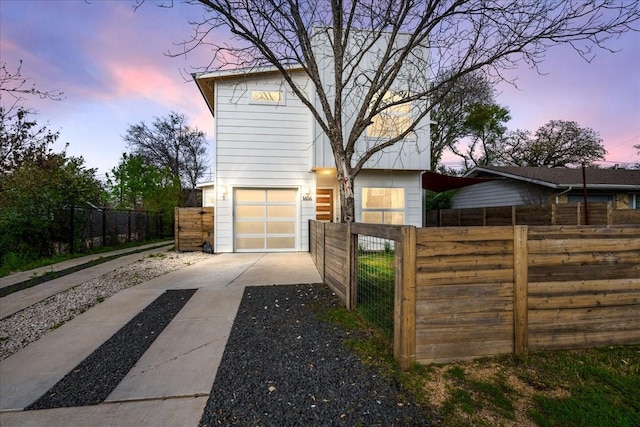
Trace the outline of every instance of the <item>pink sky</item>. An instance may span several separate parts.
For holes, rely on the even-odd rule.
[[[122,138],[130,124],[152,121],[154,116],[164,116],[173,110],[187,115],[191,123],[207,133],[212,143],[213,120],[195,85],[184,80],[195,68],[209,64],[210,52],[202,48],[186,57],[171,58],[165,55],[169,50],[179,50],[173,45],[192,35],[188,20],[199,17],[199,8],[175,2],[174,8],[160,8],[150,1],[134,12],[130,1],[86,2],[75,0],[42,1],[30,0],[15,1],[0,0],[0,58],[11,70],[23,59],[23,75],[42,90],[62,90],[66,98],[59,102],[29,99],[26,105],[39,111],[38,120],[61,132],[60,149],[69,142],[68,154],[85,157],[87,167],[97,167],[99,177],[117,165],[122,153],[128,150]],[[632,146],[640,143],[640,33],[631,33],[612,44],[620,53],[600,52],[590,64],[566,47],[552,49],[542,67],[543,77],[524,67],[511,72],[510,77],[518,77],[518,89],[505,85],[499,86],[498,102],[510,109],[512,119],[507,125],[509,129],[536,129],[552,119],[572,120],[599,132],[609,153],[605,165],[636,163],[640,158]],[[457,160],[447,156],[447,166],[453,166]]]

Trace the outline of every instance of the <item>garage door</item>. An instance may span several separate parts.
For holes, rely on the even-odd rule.
[[[234,232],[235,250],[239,252],[274,251],[290,251],[296,249],[297,197],[298,189],[236,189],[234,198],[235,208],[235,223]]]

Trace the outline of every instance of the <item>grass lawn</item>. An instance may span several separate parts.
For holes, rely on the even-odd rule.
[[[325,320],[336,323],[354,333],[346,345],[358,352],[364,362],[374,366],[392,381],[399,381],[417,401],[431,408],[439,416],[435,425],[450,426],[588,426],[601,427],[619,426],[640,427],[640,345],[612,347],[580,350],[538,352],[520,357],[509,355],[482,358],[472,361],[445,364],[417,365],[403,372],[392,357],[390,336],[371,326],[358,311],[335,309],[324,314]]]

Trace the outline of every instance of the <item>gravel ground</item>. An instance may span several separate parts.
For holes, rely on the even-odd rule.
[[[31,410],[92,405],[102,403],[121,381],[169,323],[197,290],[168,290],[157,298],[78,365],[35,402],[24,409]]]
[[[321,310],[339,305],[338,299],[323,285],[298,285],[288,286],[250,287],[246,289],[207,404],[199,426],[352,426],[356,425],[377,426],[423,426],[431,423],[427,411],[409,400],[397,385],[389,384],[374,370],[362,364],[356,354],[346,349],[342,342],[350,335],[339,327],[317,320],[316,314]]]
[[[214,255],[198,252],[179,253],[173,252],[166,252],[156,256],[147,257],[139,261],[113,271],[66,291],[59,293],[1,320],[0,321],[0,360],[6,358],[40,338],[45,334],[77,316],[96,304],[124,289],[144,282],[178,269],[209,258]],[[46,286],[45,282],[37,286]]]

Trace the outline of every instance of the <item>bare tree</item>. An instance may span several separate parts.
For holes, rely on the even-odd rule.
[[[124,138],[134,154],[142,157],[147,163],[156,167],[161,170],[167,170],[176,182],[181,184],[181,188],[195,189],[198,179],[203,176],[207,163],[205,133],[187,125],[187,117],[183,114],[172,112],[166,117],[155,117],[150,127],[143,121],[134,125],[130,125]]]
[[[310,111],[328,140],[333,152],[339,181],[342,221],[354,220],[353,180],[368,160],[381,151],[403,140],[427,119],[431,109],[442,100],[454,82],[471,73],[479,72],[499,78],[505,69],[515,68],[522,61],[535,68],[551,46],[568,43],[588,61],[594,54],[593,48],[606,48],[606,40],[629,31],[636,31],[640,15],[639,0],[566,0],[562,1],[510,0],[500,2],[485,0],[353,0],[346,2],[342,0],[188,0],[203,7],[203,19],[195,23],[195,36],[186,42],[182,54],[200,45],[209,45],[214,53],[210,68],[275,66],[296,95]],[[363,151],[356,144],[375,117],[403,107],[411,109],[411,120],[391,136],[370,141]],[[302,67],[311,81],[312,91],[296,82],[290,70],[291,65]],[[222,29],[230,31],[233,39],[218,43],[210,34]],[[429,84],[429,77],[449,75],[436,85]],[[382,96],[390,91],[401,91],[402,96],[389,98]]]

